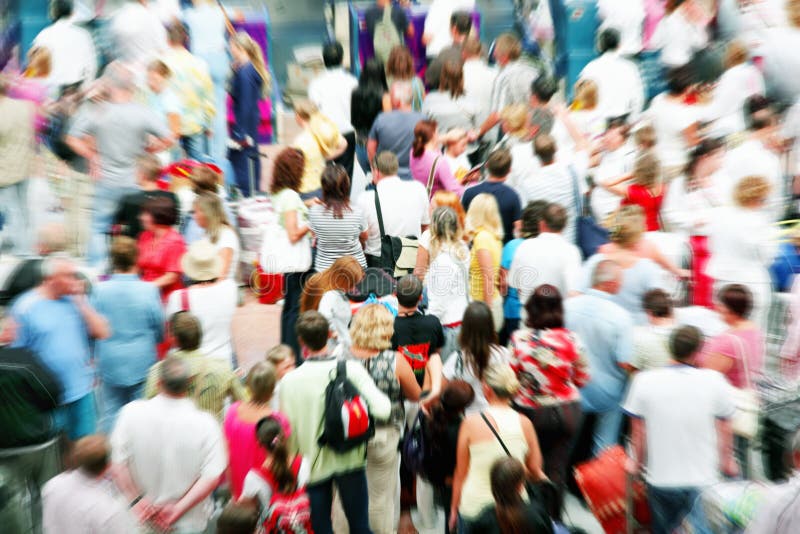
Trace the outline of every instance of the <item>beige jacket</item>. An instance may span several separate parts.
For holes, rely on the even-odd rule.
[[[34,156],[35,144],[35,133],[34,128],[35,108],[33,104],[26,101],[13,99],[0,95],[0,188],[15,184],[29,177]]]

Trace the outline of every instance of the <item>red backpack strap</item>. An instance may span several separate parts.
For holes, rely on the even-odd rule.
[[[302,460],[303,460],[302,456],[298,454],[294,459],[292,463],[291,468],[292,472],[297,480],[302,464]]]
[[[188,289],[183,289],[180,291],[181,307],[181,311],[186,312],[190,310]]]
[[[262,465],[257,468],[257,470],[261,477],[269,484],[271,488],[275,488],[275,480],[271,472]],[[274,489],[273,492],[274,495]]]

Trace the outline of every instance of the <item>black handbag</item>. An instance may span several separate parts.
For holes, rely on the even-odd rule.
[[[386,234],[384,226],[377,184],[374,191],[376,212],[379,226],[381,241],[380,268],[395,278],[399,278],[408,274],[412,274],[416,265],[416,260],[418,245],[418,239],[412,236],[406,237],[390,236]]]
[[[578,177],[570,166],[570,172],[573,182],[573,191],[576,210],[578,214],[576,222],[576,243],[580,250],[584,259],[590,257],[596,253],[600,246],[609,242],[609,231],[598,223],[592,215],[589,208],[588,191],[586,198],[582,198],[579,190]]]

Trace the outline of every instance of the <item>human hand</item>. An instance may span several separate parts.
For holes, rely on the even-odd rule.
[[[470,130],[467,134],[467,141],[470,143],[475,142],[478,138],[478,134],[479,132],[475,130]]]
[[[158,508],[146,497],[142,497],[131,509],[138,521],[142,524],[149,522],[158,512]]]
[[[16,338],[16,334],[17,326],[15,321],[11,317],[7,317],[0,325],[0,346],[7,345],[13,343]]]
[[[740,473],[738,465],[734,456],[729,454],[725,459],[722,460],[721,470],[723,474],[731,478],[738,477]]]
[[[627,457],[625,463],[625,471],[630,475],[636,476],[639,474],[641,467],[638,461],[630,457]]]
[[[450,513],[449,521],[448,525],[451,532],[456,532],[456,529],[458,521],[457,522],[458,517],[458,513],[456,509],[452,509]]]
[[[97,182],[101,180],[101,166],[100,162],[99,157],[96,155],[87,160],[89,172],[89,175],[93,182]]]
[[[179,520],[183,513],[179,508],[176,503],[167,503],[161,507],[153,518],[152,521],[157,528],[163,532],[168,532],[172,530],[174,524]]]

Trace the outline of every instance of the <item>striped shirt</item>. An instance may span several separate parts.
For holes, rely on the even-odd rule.
[[[234,401],[247,400],[247,395],[242,383],[227,363],[217,358],[207,356],[199,351],[176,351],[173,356],[183,358],[189,362],[193,379],[187,396],[193,399],[197,408],[212,415],[220,422],[223,418],[224,402],[229,397]],[[150,367],[145,387],[145,399],[151,399],[159,393],[158,386],[161,361]]]
[[[321,205],[315,205],[311,210],[309,215],[310,227],[316,238],[317,252],[314,265],[316,271],[321,272],[329,268],[338,258],[348,255],[353,256],[362,267],[366,268],[366,259],[359,238],[360,234],[368,229],[365,213],[358,205],[351,205],[349,210],[344,210],[340,219],[335,218],[332,211]]]
[[[494,112],[501,112],[505,107],[516,104],[529,104],[532,84],[539,74],[538,68],[520,59],[509,63],[501,69],[493,84],[490,109]]]

